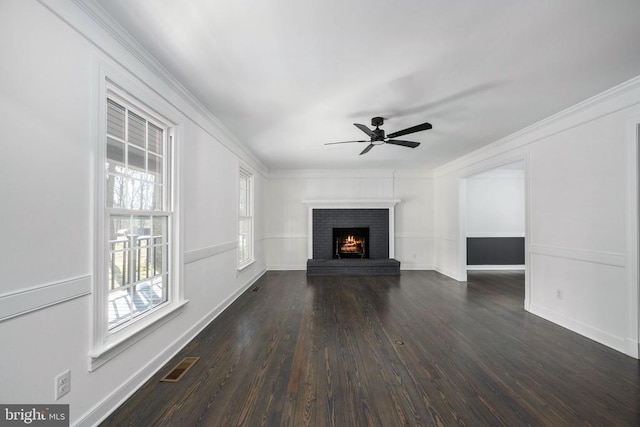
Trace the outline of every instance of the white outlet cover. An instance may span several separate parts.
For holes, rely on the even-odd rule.
[[[70,392],[70,369],[58,375],[55,379],[55,400],[59,399],[63,396]]]

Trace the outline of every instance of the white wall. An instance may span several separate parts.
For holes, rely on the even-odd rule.
[[[524,170],[510,167],[509,169],[499,168],[471,176],[466,179],[466,237],[523,237],[525,233],[525,219]]]
[[[637,215],[636,154],[636,123],[640,123],[640,79],[636,79],[440,168],[435,171],[435,193],[436,269],[456,279],[465,280],[464,257],[460,235],[460,204],[462,180],[476,173],[518,160],[525,160],[527,285],[525,309],[632,356],[638,357]]]
[[[265,204],[265,250],[269,269],[291,269],[302,270],[306,269],[308,235],[308,208],[302,200],[397,199],[402,200],[395,208],[395,256],[401,263],[401,269],[430,269],[434,266],[433,253],[433,181],[431,173],[410,171],[366,171],[320,170],[322,171],[272,171],[269,175]]]
[[[2,154],[0,158],[0,197],[2,201],[0,278],[0,403],[54,403],[54,377],[66,370],[71,369],[71,392],[55,403],[70,403],[71,424],[92,425],[118,405],[226,306],[266,270],[263,246],[265,168],[245,151],[221,125],[140,53],[134,56],[71,2],[20,0],[5,0],[0,3],[0,109],[2,120]],[[106,64],[125,78],[167,100],[176,114],[181,130],[181,206],[185,295],[190,301],[181,313],[92,372],[89,368],[93,274],[94,190],[95,162],[93,130],[97,117],[98,64]],[[236,272],[238,167],[242,164],[255,172],[256,198],[256,263],[241,272]]]

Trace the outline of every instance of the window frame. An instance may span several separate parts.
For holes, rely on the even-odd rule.
[[[238,262],[238,271],[241,271],[250,265],[255,262],[254,253],[255,240],[254,219],[254,175],[246,167],[240,167],[238,175]],[[241,222],[244,220],[248,220],[249,224],[249,229],[247,241],[247,256],[244,260],[239,257],[242,250],[241,237]],[[240,186],[243,179],[246,184],[246,195],[245,199],[247,215],[242,215],[240,207],[241,199],[241,195]]]
[[[94,256],[93,304],[92,309],[92,345],[89,353],[91,370],[96,369],[131,345],[181,312],[182,307],[188,302],[184,297],[181,262],[182,245],[179,202],[180,151],[181,127],[169,117],[179,117],[176,111],[163,99],[140,83],[123,77],[102,64],[99,71],[98,112],[95,122],[95,164],[94,217],[95,223],[93,240]],[[109,330],[108,306],[109,298],[108,267],[110,250],[109,245],[109,214],[146,215],[150,212],[167,217],[168,253],[163,257],[167,264],[167,282],[166,301]],[[109,97],[131,107],[131,111],[140,114],[153,124],[162,124],[165,129],[166,149],[163,172],[166,176],[166,188],[163,193],[167,199],[162,211],[132,210],[107,207],[106,192],[108,172],[105,167],[107,146],[107,104]]]

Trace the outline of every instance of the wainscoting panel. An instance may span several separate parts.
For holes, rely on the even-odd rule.
[[[574,252],[560,256],[535,253],[530,254],[531,312],[544,318],[620,351],[625,353],[626,345],[626,337],[619,332],[626,330],[628,313],[619,307],[626,307],[626,268],[594,260],[577,259]]]

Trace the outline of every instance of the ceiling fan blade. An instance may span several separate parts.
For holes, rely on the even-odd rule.
[[[349,143],[354,143],[371,142],[368,140],[355,140],[351,141],[346,141],[336,142],[326,143],[323,145],[331,145]]]
[[[421,144],[418,142],[409,141],[401,140],[387,140],[386,143],[403,146],[407,147],[414,148],[418,147]]]
[[[370,144],[359,154],[361,155],[365,154],[371,150],[374,146],[374,144]]]
[[[366,126],[362,124],[354,123],[354,126],[358,127],[361,130],[369,136],[371,137],[375,136],[375,135],[372,130],[371,130]]]
[[[387,135],[388,138],[394,138],[400,136],[417,132],[425,130],[432,129],[432,125],[429,122],[418,125],[399,131],[392,133]]]

